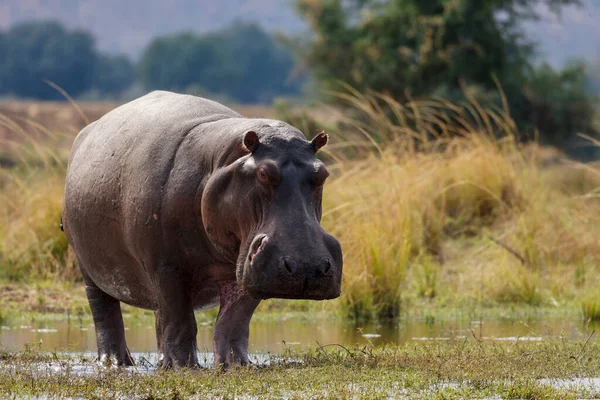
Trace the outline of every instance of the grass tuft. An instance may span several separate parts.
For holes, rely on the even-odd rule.
[[[581,303],[582,310],[585,321],[589,322],[596,321],[600,321],[600,292],[597,290],[584,297]]]

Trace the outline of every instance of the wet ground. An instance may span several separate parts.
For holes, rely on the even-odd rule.
[[[200,374],[183,376],[156,374],[157,357],[153,317],[136,316],[125,318],[126,335],[136,366],[120,370],[95,362],[95,333],[91,319],[28,320],[19,317],[0,326],[0,349],[9,349],[25,356],[0,363],[0,378],[17,398],[29,398],[47,394],[78,397],[82,394],[104,397],[144,397],[146,392],[163,393],[156,396],[170,398],[172,389],[188,385],[193,393],[211,393],[218,397],[259,398],[267,394],[272,397],[327,397],[332,393],[388,393],[382,397],[429,398],[441,393],[447,398],[563,398],[567,394],[575,398],[599,398],[600,380],[596,364],[600,336],[595,331],[599,327],[583,323],[579,318],[551,318],[522,321],[509,320],[464,319],[453,321],[412,320],[389,325],[379,324],[356,325],[333,319],[309,319],[298,317],[254,321],[251,325],[250,357],[256,367],[256,372],[245,370],[223,376],[213,373],[212,339],[213,327],[209,322],[200,323],[198,331],[199,363],[209,369]],[[282,353],[285,349],[313,349],[319,346],[328,346],[328,355],[315,358],[303,358],[302,352]],[[410,344],[390,353],[377,345]],[[374,351],[361,352],[362,345],[375,344]],[[269,365],[284,365],[283,369],[259,368]],[[332,369],[331,376],[324,380],[321,374]],[[355,354],[343,350],[335,344],[346,346]],[[31,353],[19,351],[28,348],[37,350]],[[239,383],[238,376],[243,376],[244,385]],[[331,361],[330,354],[341,362]],[[251,379],[255,385],[250,385],[245,379]],[[495,344],[481,346],[477,342]]]

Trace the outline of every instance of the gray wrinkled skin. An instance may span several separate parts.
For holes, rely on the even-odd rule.
[[[193,311],[221,305],[213,337],[216,364],[248,364],[249,321],[260,300],[273,297],[323,300],[339,296],[341,286],[342,256],[340,244],[320,227],[322,187],[328,174],[325,166],[314,155],[328,140],[322,133],[308,143],[298,130],[278,120],[244,118],[223,105],[197,97],[164,92],[153,92],[112,111],[80,132],[73,145],[67,175],[62,222],[69,242],[77,255],[96,329],[99,359],[130,366],[132,362],[125,340],[120,302],[155,311],[158,349],[162,367],[197,366],[196,324]]]

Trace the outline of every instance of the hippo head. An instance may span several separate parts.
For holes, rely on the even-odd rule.
[[[328,137],[322,132],[309,143],[300,132],[288,125],[280,122],[274,126],[263,126],[260,132],[248,131],[240,135],[237,150],[243,150],[242,155],[226,167],[218,169],[206,184],[202,200],[202,219],[209,238],[222,254],[229,254],[229,259],[235,258],[237,282],[252,296],[259,299],[274,298],[305,299],[331,299],[340,296],[342,269],[342,255],[340,243],[320,226],[323,186],[329,174],[323,162],[316,158],[317,151],[327,143]]]

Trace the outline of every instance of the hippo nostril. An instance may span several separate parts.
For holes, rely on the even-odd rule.
[[[249,255],[248,256],[251,263],[255,257],[263,250],[268,240],[268,236],[266,235],[258,235],[253,241],[250,247]]]
[[[330,271],[331,267],[331,263],[329,259],[325,259],[324,264],[323,273],[326,274]]]
[[[317,274],[327,274],[331,269],[331,263],[329,259],[323,259],[317,264],[316,268]]]
[[[284,260],[284,265],[286,269],[289,273],[292,273],[293,272],[292,268],[288,262],[286,261],[288,260]]]
[[[283,257],[282,260],[283,267],[291,274],[292,273],[296,270],[297,264],[294,260],[286,257]]]

